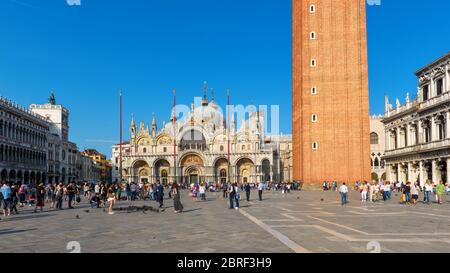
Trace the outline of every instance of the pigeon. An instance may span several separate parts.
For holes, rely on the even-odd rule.
[[[79,215],[77,213],[76,218],[76,219],[80,219]]]
[[[298,201],[300,198],[301,197],[297,197]]]
[[[89,213],[90,211],[91,210],[86,210],[83,212]]]
[[[324,202],[324,198],[321,198],[321,202]]]

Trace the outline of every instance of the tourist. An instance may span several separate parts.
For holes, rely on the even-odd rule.
[[[239,188],[238,183],[235,183],[233,187],[234,189],[235,195],[234,193],[235,201],[235,209],[238,210],[239,208],[240,192],[240,186]]]
[[[74,183],[69,183],[69,184],[66,188],[66,190],[68,198],[68,208],[70,209],[74,209],[73,205],[72,207],[73,200],[75,196],[76,192],[76,190],[73,184]]]
[[[389,181],[386,181],[386,182],[383,187],[383,200],[386,201],[391,199],[391,185]]]
[[[49,183],[45,188],[45,201],[46,203],[50,203],[51,201],[52,192],[51,191],[51,183]]]
[[[244,189],[246,193],[246,199],[248,203],[250,201],[251,187],[249,183],[246,183]]]
[[[433,188],[429,180],[427,180],[424,186],[424,203],[429,204],[431,203],[430,198],[430,196],[433,190]]]
[[[404,201],[405,201],[406,204],[410,204],[411,200],[411,183],[409,182],[407,182],[405,186],[403,188],[403,193],[405,197]]]
[[[56,197],[56,190],[55,186],[51,183],[50,184],[49,190],[51,195],[50,198],[50,209],[53,209],[55,207]]]
[[[199,190],[200,198],[202,201],[206,201],[206,188],[204,183],[201,183],[200,187],[199,185]]]
[[[116,200],[115,191],[113,186],[110,186],[108,190],[107,191],[107,200],[109,204],[109,209],[108,213],[109,215],[113,215],[114,214],[113,210]]]
[[[90,200],[90,188],[88,183],[86,182],[85,181],[83,188],[83,189],[85,200]]]
[[[8,184],[3,182],[2,184],[3,184],[0,190],[2,196],[1,196],[3,211],[4,216],[7,217],[11,215],[11,189]]]
[[[34,211],[36,214],[38,207],[40,208],[40,212],[43,212],[43,208],[45,204],[45,199],[46,191],[43,183],[40,183],[38,186],[36,193],[36,205]]]
[[[223,183],[222,185],[223,197],[224,201],[227,197],[228,199],[228,187],[227,183]]]
[[[116,195],[116,200],[121,200],[122,188],[120,184],[116,184],[118,185],[115,185]]]
[[[196,184],[193,184],[191,187],[191,194],[193,201],[193,202],[197,202],[198,200],[198,196],[197,198],[198,193],[198,189]]]
[[[62,183],[61,183],[57,185],[56,190],[56,194],[55,192],[56,198],[56,209],[61,210],[63,210],[62,206],[63,200],[64,191],[64,187]]]
[[[259,201],[263,201],[262,197],[263,191],[263,185],[262,183],[258,183],[258,189]]]
[[[369,201],[371,202],[375,202],[376,200],[375,201],[376,187],[375,182],[373,179],[372,181],[369,185]]]
[[[137,186],[133,181],[130,186],[131,194],[131,201],[135,201],[136,199],[137,190]]]
[[[229,201],[230,203],[230,207],[228,208],[233,209],[234,209],[234,202],[236,198],[236,188],[231,184],[229,185],[231,185],[228,190]]]
[[[338,187],[337,181],[333,181],[332,185],[333,191],[337,191],[337,187]]]
[[[24,184],[22,184],[19,189],[18,193],[19,195],[19,199],[20,207],[23,207],[26,201],[27,190],[27,186]]]
[[[19,200],[18,195],[18,188],[16,184],[14,182],[13,185],[11,187],[11,213],[19,214],[17,207],[18,201]]]
[[[439,184],[436,187],[436,193],[437,199],[438,204],[443,204],[443,197],[445,193],[445,187],[442,180],[439,180]]]
[[[172,193],[174,204],[174,213],[181,213],[183,210],[183,206],[181,202],[181,194],[179,188],[179,186],[177,182],[174,182],[172,186]]]
[[[363,203],[367,202],[369,187],[367,184],[367,182],[364,182],[361,187],[361,199]]]
[[[414,185],[411,185],[411,200],[413,205],[417,204],[417,201],[419,197],[419,193],[420,189],[418,185],[416,184],[418,183],[414,183]]]
[[[341,195],[341,202],[342,206],[345,206],[347,203],[348,187],[347,188],[346,183],[343,183],[339,189],[339,191]]]
[[[162,208],[163,206],[164,193],[164,189],[163,185],[161,185],[160,181],[157,181],[156,192],[156,200],[159,204],[159,208]]]

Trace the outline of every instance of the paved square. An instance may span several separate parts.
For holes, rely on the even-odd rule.
[[[80,243],[82,252],[171,252],[204,253],[212,252],[227,253],[244,253],[248,252],[267,253],[312,252],[329,253],[352,252],[367,253],[378,248],[382,252],[450,252],[450,203],[426,205],[420,203],[415,206],[398,205],[399,196],[393,195],[392,201],[369,204],[361,204],[358,193],[350,192],[350,202],[344,209],[340,206],[338,193],[331,192],[309,191],[310,192],[294,192],[284,196],[280,193],[265,193],[263,203],[255,200],[250,202],[242,201],[240,211],[229,210],[227,201],[221,199],[221,194],[209,193],[206,202],[193,203],[188,196],[187,192],[183,192],[183,203],[185,207],[185,213],[174,215],[171,200],[165,200],[168,209],[160,213],[139,211],[135,212],[119,211],[114,215],[109,215],[101,209],[91,209],[87,203],[82,203],[76,210],[50,211],[35,214],[29,207],[22,210],[20,215],[8,218],[0,217],[0,252],[71,252],[66,248],[69,241],[76,241]],[[155,202],[146,201],[134,204],[156,206]],[[120,202],[118,206],[127,207],[129,202]],[[252,199],[256,198],[256,192],[252,192]]]

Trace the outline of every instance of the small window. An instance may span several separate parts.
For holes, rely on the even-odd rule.
[[[224,146],[222,144],[220,147],[220,151],[223,152],[224,150]]]
[[[311,90],[311,94],[313,95],[317,95],[317,87],[312,87]]]
[[[311,40],[315,40],[316,38],[316,33],[315,32],[311,32],[310,34],[310,38]]]
[[[315,59],[311,59],[310,64],[311,67],[316,67],[317,65],[317,60]]]
[[[318,116],[315,114],[313,114],[311,118],[312,122],[314,123],[318,121]]]
[[[316,11],[316,6],[314,5],[310,5],[309,9],[310,13],[315,13]]]
[[[143,148],[143,152],[144,154],[147,153],[147,149],[145,148]]]
[[[165,146],[163,149],[164,154],[165,153],[167,152],[167,148]]]
[[[372,132],[370,136],[371,143],[372,145],[376,145],[379,144],[379,138],[377,133],[373,132]]]
[[[242,145],[242,150],[245,150],[245,145]]]
[[[443,92],[443,78],[436,80],[435,87],[436,85],[436,96],[440,96]]]
[[[316,142],[315,141],[312,145],[312,149],[315,151],[318,150],[318,143]]]

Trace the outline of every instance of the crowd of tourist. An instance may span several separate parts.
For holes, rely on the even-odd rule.
[[[360,193],[360,198],[362,203],[384,201],[392,200],[392,193],[396,193],[401,196],[399,202],[402,204],[410,204],[414,205],[418,203],[421,195],[423,195],[423,199],[422,203],[427,204],[431,204],[432,200],[431,199],[434,195],[436,204],[443,204],[444,195],[450,193],[450,189],[449,185],[440,180],[436,184],[429,180],[427,180],[422,186],[418,183],[406,182],[396,182],[392,183],[389,181],[384,181],[382,180],[378,182],[374,181],[369,182],[365,181],[361,181],[355,182],[354,189]],[[348,188],[344,183],[339,189],[342,199],[342,205],[346,205],[347,201]],[[335,185],[333,184],[332,188],[334,189]]]

